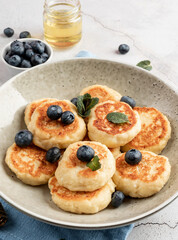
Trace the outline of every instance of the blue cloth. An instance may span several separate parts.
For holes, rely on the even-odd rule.
[[[118,228],[105,230],[78,230],[68,229],[47,224],[39,221],[26,215],[12,207],[1,199],[0,201],[2,204],[8,216],[8,220],[6,224],[2,227],[0,227],[0,240],[65,240],[122,240],[126,240],[133,227],[133,224],[126,226]],[[96,57],[93,54],[86,51],[80,51],[75,57]]]
[[[70,240],[125,240],[134,226],[131,225],[119,228],[106,230],[94,230],[96,231],[88,230],[75,230],[58,227],[54,226],[41,222],[26,215],[17,210],[2,200],[0,200],[8,216],[8,220],[6,224],[2,227],[0,227],[0,240],[63,240],[61,239]]]

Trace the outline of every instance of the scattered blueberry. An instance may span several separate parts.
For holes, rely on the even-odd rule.
[[[23,59],[21,63],[20,67],[25,68],[29,68],[33,66],[31,64],[30,61]]]
[[[31,62],[33,66],[39,65],[39,64],[43,63],[43,59],[40,54],[34,54],[31,58]]]
[[[61,156],[60,149],[56,147],[52,147],[54,148],[51,148],[47,151],[46,156],[46,160],[51,163],[53,163],[57,161],[60,157]]]
[[[8,63],[13,66],[18,67],[20,65],[21,61],[21,57],[17,55],[13,55],[8,59]]]
[[[14,30],[13,29],[8,27],[9,28],[4,29],[4,34],[8,37],[12,37],[14,33]]]
[[[46,53],[42,53],[41,55],[43,60],[43,63],[46,62],[49,57],[50,56]]]
[[[40,41],[33,41],[32,43],[31,41],[32,50],[33,48],[34,52],[41,54],[44,53],[45,49],[45,44]]]
[[[127,151],[125,155],[125,160],[128,164],[132,165],[136,165],[137,164],[141,161],[142,157],[142,155],[140,151],[135,149],[130,149],[132,150]]]
[[[62,115],[63,111],[62,113],[62,108],[60,106],[56,105],[50,105],[52,106],[48,107],[47,111],[47,115],[50,119],[55,120],[59,119]]]
[[[90,162],[93,157],[94,157],[95,153],[94,149],[89,146],[85,145],[84,145],[80,147],[79,147],[77,151],[77,158],[82,161],[85,162]]]
[[[136,106],[136,101],[132,98],[128,96],[124,96],[122,97],[121,97],[120,101],[123,102],[124,102],[128,104],[133,108]]]
[[[130,49],[130,47],[126,44],[121,44],[118,49],[118,51],[122,54],[126,54]]]
[[[118,191],[116,191],[112,194],[111,205],[115,208],[119,207],[122,203],[125,197],[125,196],[122,192]]]
[[[20,33],[19,38],[31,38],[31,34],[27,31],[24,31]]]
[[[6,54],[4,58],[6,61],[7,62],[8,62],[11,55],[12,54],[10,50],[6,53]]]
[[[25,53],[25,55],[27,59],[31,59],[31,57],[35,54],[32,49],[27,49]]]
[[[32,48],[29,42],[23,42],[25,50],[29,49],[33,49]]]
[[[73,98],[72,97],[71,101],[77,108],[77,104],[78,98]]]
[[[68,125],[72,123],[73,123],[73,122],[75,119],[75,115],[70,111],[65,111],[64,113],[63,111],[61,118],[61,122],[66,125]]]
[[[15,137],[15,143],[20,147],[25,147],[29,146],[32,142],[33,138],[33,136],[31,132],[27,130],[22,130],[18,132]]]
[[[12,54],[16,54],[20,56],[21,55],[23,55],[25,50],[24,46],[22,42],[15,40],[17,41],[14,41],[11,45],[11,50]]]

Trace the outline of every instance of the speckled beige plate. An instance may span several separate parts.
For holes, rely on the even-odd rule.
[[[73,60],[63,61],[33,68],[18,75],[9,81],[0,88],[0,175],[1,181],[0,188],[1,196],[11,204],[20,210],[34,217],[46,222],[57,225],[74,228],[92,229],[99,229],[119,226],[130,223],[153,213],[165,206],[177,196],[178,184],[178,167],[177,163],[178,140],[178,132],[176,129],[178,121],[178,97],[174,86],[167,85],[150,73],[139,68],[115,62],[105,60],[87,59],[75,59]],[[78,215],[65,212],[57,208],[51,200],[50,194],[47,186],[33,187],[24,184],[16,178],[4,163],[4,159],[7,148],[13,143],[16,132],[25,127],[23,118],[23,114],[26,104],[32,100],[47,97],[51,97],[63,99],[70,99],[78,95],[81,89],[85,87],[96,83],[101,84],[105,84],[117,90],[123,95],[128,95],[132,97],[137,101],[137,105],[155,107],[168,116],[172,126],[172,137],[163,153],[169,158],[172,168],[171,176],[165,187],[157,194],[146,199],[133,199],[129,198],[117,209],[108,208],[95,215]]]

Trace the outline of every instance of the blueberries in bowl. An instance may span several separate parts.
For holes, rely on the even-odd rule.
[[[23,43],[17,40],[11,43],[11,50],[12,54],[16,54],[20,56],[24,54],[25,49]]]
[[[31,62],[27,60],[23,59],[21,63],[20,67],[24,68],[28,68],[32,67]]]
[[[9,28],[5,28],[4,31],[5,36],[10,37],[12,37],[14,34],[14,30],[13,29],[8,27]]]
[[[27,59],[31,59],[31,57],[35,54],[32,49],[31,50],[30,48],[25,51],[25,56]]]
[[[44,52],[44,53],[41,54],[41,55],[43,62],[43,63],[47,61],[49,57],[49,55],[48,54]]]
[[[20,65],[21,61],[21,57],[18,55],[11,55],[13,56],[9,57],[8,62],[10,65],[17,67]]]
[[[43,59],[41,55],[39,54],[34,54],[31,58],[31,62],[33,66],[35,66],[43,63]]]
[[[4,58],[7,63],[9,59],[12,55],[11,50],[9,50],[8,52],[7,50],[5,57]]]
[[[41,54],[45,52],[45,47],[44,43],[43,43],[40,41],[33,41],[32,43],[31,41],[31,46],[34,51],[35,52]]]
[[[29,68],[46,62],[49,58],[50,57],[47,51],[46,46],[44,43],[38,40],[32,41],[27,40],[26,42],[25,39],[22,43],[22,41],[15,40],[17,41],[12,42],[10,46],[10,47],[5,54],[4,59],[8,64],[15,67],[24,68]]]
[[[24,42],[24,46],[25,50],[29,49],[33,49],[32,48],[29,42]]]

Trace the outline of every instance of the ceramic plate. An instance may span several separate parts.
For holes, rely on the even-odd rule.
[[[87,59],[73,59],[54,63],[47,65],[36,67],[26,71],[16,76],[3,85],[0,89],[0,169],[1,183],[0,188],[2,197],[16,208],[33,217],[49,223],[66,227],[88,229],[98,229],[114,227],[124,225],[130,223],[153,213],[165,206],[177,196],[178,182],[178,164],[177,166],[178,132],[176,129],[178,121],[178,95],[175,91],[175,87],[164,83],[159,79],[148,72],[139,68],[115,62],[105,60]],[[127,198],[125,202],[117,209],[108,208],[94,215],[79,215],[61,211],[51,200],[50,193],[47,186],[33,187],[24,184],[16,178],[14,174],[10,171],[4,162],[5,154],[8,147],[13,143],[16,132],[26,127],[23,119],[25,106],[31,101],[39,98],[50,97],[62,99],[70,99],[78,95],[81,89],[93,84],[101,84],[106,85],[118,91],[123,95],[128,95],[132,97],[136,100],[138,106],[144,106],[155,107],[166,115],[170,121],[172,126],[172,137],[162,154],[169,158],[172,168],[171,176],[165,187],[157,194],[151,197],[144,199],[135,199]]]

